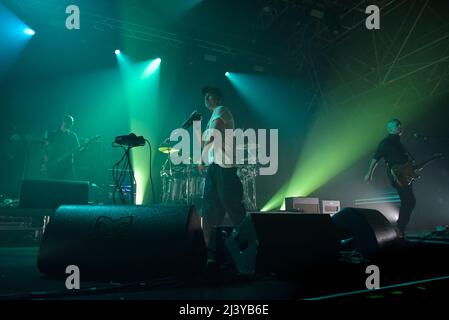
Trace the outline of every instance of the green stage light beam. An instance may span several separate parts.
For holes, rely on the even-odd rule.
[[[273,120],[273,110],[279,104],[278,97],[275,93],[280,92],[273,88],[276,84],[276,78],[264,75],[230,72],[226,72],[225,75],[249,107],[256,112],[264,116]],[[274,118],[281,120],[282,117],[278,115]]]
[[[275,194],[266,204],[262,207],[261,212],[267,212],[275,209],[280,207],[285,196],[287,190],[287,186],[285,185],[279,190]]]
[[[157,153],[157,147],[162,134],[161,130],[162,124],[161,119],[167,110],[161,107],[160,102],[160,74],[162,70],[161,58],[148,60],[141,62],[133,61],[128,57],[123,57],[125,52],[129,54],[148,51],[148,47],[139,42],[124,36],[122,43],[122,54],[117,56],[123,77],[123,83],[125,88],[127,99],[130,120],[129,127],[130,131],[139,136],[143,136],[151,142],[152,146],[152,160],[153,178],[157,169],[154,164]],[[136,199],[136,204],[144,204],[150,202],[151,194],[148,190],[150,174],[150,158],[148,145],[144,147],[134,148],[131,153],[133,167],[137,184]],[[127,10],[128,7],[123,7],[125,17],[129,18]]]
[[[124,81],[128,78],[130,77],[131,68],[132,64],[128,56],[122,52],[118,49],[114,51],[116,52],[115,53],[118,64],[120,72],[122,75]]]
[[[427,102],[418,100],[417,93],[410,89],[407,101],[403,101],[402,105],[397,105],[398,96],[402,95],[402,91],[393,89],[387,86],[383,86],[357,98],[345,103],[344,110],[342,105],[335,105],[329,106],[315,118],[304,145],[291,178],[284,187],[262,207],[266,211],[284,207],[284,197],[303,196],[309,196],[340,173],[368,154],[373,152],[382,138],[386,136],[385,123],[392,118],[400,118],[406,126],[416,120],[420,115],[429,110],[422,105]]]
[[[137,135],[141,135],[148,139],[152,144],[153,150],[153,157],[152,161],[154,161],[155,152],[154,148],[159,140],[160,130],[160,121],[158,121],[160,116],[159,103],[160,60],[158,59],[137,64],[132,64],[129,68],[126,78],[126,87],[130,117],[130,130]],[[150,174],[149,170],[150,158],[148,147],[143,148],[135,148],[131,151],[133,167],[137,184],[136,195],[136,204],[143,204],[145,202],[145,197],[149,183]],[[148,72],[150,65],[152,70]],[[154,68],[155,64],[158,67]]]
[[[159,114],[159,93],[160,71],[160,58],[138,63],[132,61],[122,53],[117,56],[125,90],[130,120],[130,131],[139,136],[143,136],[149,140],[154,148],[157,143],[159,137],[160,125],[158,120]],[[145,201],[145,196],[149,182],[149,162],[150,154],[147,146],[133,149],[131,153],[132,162],[137,186],[136,191],[136,204],[143,204]],[[155,150],[153,149],[152,155],[154,160]]]
[[[238,93],[249,107],[256,113],[269,120],[271,125],[278,128],[290,129],[286,122],[293,121],[290,110],[304,110],[307,108],[306,104],[301,105],[301,101],[309,101],[310,92],[309,85],[305,84],[295,85],[298,84],[297,79],[266,74],[254,73],[246,73],[226,72],[225,75]]]

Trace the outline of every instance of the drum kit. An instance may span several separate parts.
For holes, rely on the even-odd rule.
[[[196,205],[199,211],[201,209],[206,175],[206,171],[200,171],[197,164],[186,164],[174,165],[170,158],[170,154],[180,151],[168,145],[164,144],[159,147],[159,152],[167,155],[167,159],[164,164],[160,172],[160,176],[162,181],[162,203],[169,203]],[[256,178],[259,171],[255,160],[250,156],[256,154],[257,145],[246,145],[241,147],[247,152],[248,156],[244,159],[237,162],[242,164],[237,165],[237,173],[242,183],[243,187],[244,205],[248,211],[253,211],[257,210],[256,186]]]

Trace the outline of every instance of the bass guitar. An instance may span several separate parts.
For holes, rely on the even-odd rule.
[[[405,187],[410,185],[421,177],[420,173],[425,166],[438,159],[442,159],[446,156],[443,154],[435,154],[429,159],[423,162],[418,164],[414,161],[409,161],[403,164],[397,165],[391,167],[390,171],[397,185],[401,187]]]
[[[76,154],[81,152],[88,148],[90,144],[102,138],[99,134],[95,136],[88,139],[82,144],[49,161],[44,161],[40,171],[46,171],[50,175],[54,176],[62,173],[67,170],[67,165],[66,167],[67,159]]]

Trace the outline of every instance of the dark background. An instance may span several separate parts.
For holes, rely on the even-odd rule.
[[[75,129],[81,139],[100,134],[104,139],[79,158],[78,168],[81,175],[103,185],[108,171],[120,154],[109,146],[115,136],[129,133],[129,113],[126,108],[125,96],[116,91],[121,85],[114,49],[126,47],[126,54],[140,62],[159,55],[163,60],[161,72],[160,105],[167,111],[160,117],[161,135],[168,136],[195,108],[206,114],[200,90],[203,85],[212,84],[221,88],[240,128],[279,128],[279,170],[277,175],[257,178],[258,204],[261,208],[291,177],[311,127],[323,113],[353,114],[358,107],[373,118],[365,124],[370,128],[375,124],[382,133],[385,121],[392,117],[404,118],[406,132],[404,142],[420,161],[435,152],[447,152],[449,143],[448,111],[449,51],[449,17],[447,1],[370,1],[379,5],[382,11],[382,25],[380,31],[367,31],[364,27],[364,9],[367,4],[359,1],[312,1],[214,0],[192,1],[193,7],[184,7],[189,1],[98,0],[82,1],[16,1],[0,0],[2,4],[38,32],[0,74],[0,170],[1,174],[0,193],[7,197],[17,197],[22,171],[26,140],[41,139],[45,130],[55,128],[63,114],[70,113],[76,118]],[[431,165],[416,188],[418,205],[411,224],[416,228],[449,222],[449,159]],[[392,191],[383,173],[378,172],[373,185],[367,186],[361,181],[376,145],[370,145],[369,151],[313,193],[321,198],[340,199],[346,206],[363,197]],[[254,66],[263,66],[262,74],[273,81],[260,89],[271,97],[265,106],[249,105],[224,76],[225,71],[255,73]],[[81,31],[68,31],[64,26],[67,4],[78,4],[81,10]],[[156,152],[153,175],[160,195],[159,171],[165,156]],[[369,99],[381,99],[383,105],[378,108],[368,103]],[[340,128],[335,117],[335,128],[326,124],[329,135]],[[215,55],[217,62],[205,61],[204,54]],[[311,15],[313,8],[323,13],[322,19]],[[0,50],[8,52],[8,43],[3,42]],[[413,133],[432,137],[427,139],[413,137]],[[317,164],[317,169],[329,162],[331,158]],[[369,134],[355,130],[353,135]],[[321,141],[317,140],[312,143],[319,147]],[[380,75],[388,74],[387,82]],[[16,133],[21,139],[11,139]],[[161,141],[152,141],[154,147]],[[389,71],[392,62],[396,66]]]

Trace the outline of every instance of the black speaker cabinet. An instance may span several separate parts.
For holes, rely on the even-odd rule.
[[[304,270],[339,262],[339,243],[336,229],[329,216],[320,214],[274,213],[251,213],[242,223],[226,242],[225,245],[231,256],[238,271],[243,274],[264,273],[272,273],[288,275],[295,275]]]
[[[204,270],[207,262],[207,253],[199,218],[194,207],[179,205],[134,206],[119,205],[115,206],[61,206],[50,220],[42,239],[37,264],[40,271],[45,274],[52,276],[63,276],[67,266],[72,265],[79,266],[81,277],[116,279],[135,279],[152,278],[162,276],[179,276],[195,274]]]
[[[383,214],[376,210],[356,208],[345,208],[333,215],[332,219],[336,226],[341,230],[341,234],[346,234],[346,237],[353,237],[355,241],[355,247],[358,252],[362,254],[365,259],[373,258],[392,245],[395,244],[398,239],[397,234],[393,226]]]
[[[21,186],[19,206],[24,209],[57,209],[60,205],[67,204],[71,205],[78,204],[88,204],[89,200],[89,182],[83,181],[69,181],[47,180],[23,180]]]

